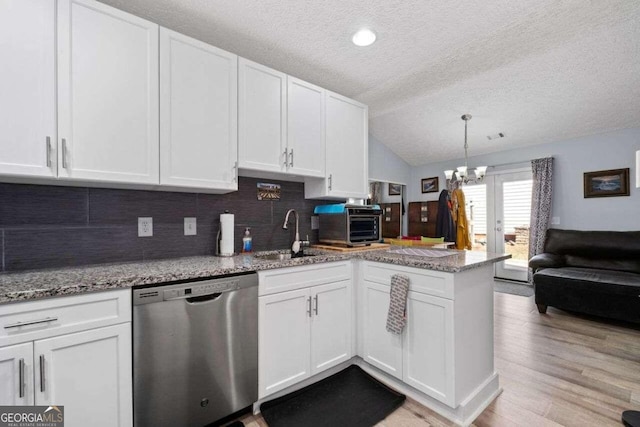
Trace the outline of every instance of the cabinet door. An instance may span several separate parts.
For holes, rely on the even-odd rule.
[[[365,361],[398,378],[402,379],[402,336],[391,333],[386,330],[386,323],[390,299],[390,286],[386,286],[367,281],[363,281],[363,299],[361,303],[363,308],[363,357]]]
[[[249,169],[274,172],[281,172],[285,170],[288,158],[286,152],[286,75],[280,72],[239,57],[239,117],[239,167]]]
[[[403,375],[404,382],[432,397],[454,407],[453,348],[453,301],[445,299],[409,291],[407,306],[407,324],[405,329]]]
[[[65,425],[70,427],[81,426],[131,426],[133,421],[132,406],[132,370],[131,324],[127,323],[41,340],[34,342],[34,360],[37,367],[35,371],[35,405],[65,405]]]
[[[160,109],[161,113],[160,160],[160,184],[224,190],[237,190],[236,168],[237,156],[237,56],[204,43],[161,27],[160,32]]]
[[[4,406],[23,405],[33,405],[33,343],[28,343],[5,347],[0,347],[0,405]]]
[[[327,91],[326,110],[326,172],[328,180],[328,195],[338,197],[366,198],[368,193],[368,107],[355,101]]]
[[[0,112],[0,174],[23,176],[39,176],[56,177],[55,148],[56,139],[55,34],[55,2],[47,0],[0,0]]]
[[[310,376],[310,335],[311,297],[308,288],[271,295],[259,297],[259,397],[261,398],[298,382]]]
[[[313,375],[347,360],[351,357],[352,329],[351,286],[351,280],[319,286],[311,289],[313,300],[313,315],[311,323],[311,366]]]
[[[288,123],[287,136],[287,144],[289,152],[288,165],[288,172],[296,175],[316,177],[325,177],[325,90],[319,87],[295,78],[288,76],[287,105],[287,119]]]
[[[58,0],[58,64],[59,176],[70,179],[135,183],[159,184],[158,26],[147,21],[92,0]]]

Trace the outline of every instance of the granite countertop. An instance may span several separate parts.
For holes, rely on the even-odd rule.
[[[316,255],[302,258],[279,260],[264,259],[260,256],[278,252],[279,251],[262,252],[254,254],[242,254],[225,258],[210,256],[190,257],[157,261],[98,265],[82,267],[21,272],[0,274],[0,303],[16,302],[65,295],[72,295],[96,291],[202,278],[231,274],[353,259],[360,259],[455,273],[507,259],[510,255],[435,249],[437,251],[446,251],[452,254],[444,257],[434,258],[389,253],[389,249],[358,251],[349,253],[312,249],[305,252]]]

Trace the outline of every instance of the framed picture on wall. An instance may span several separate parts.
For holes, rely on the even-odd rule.
[[[605,170],[601,171],[589,172],[584,173],[584,198],[602,197],[625,196],[630,196],[629,173],[630,169],[625,167],[625,169]]]
[[[388,195],[391,196],[397,195],[401,195],[402,185],[400,184],[389,183],[388,188]]]
[[[425,178],[421,180],[421,187],[422,193],[427,193],[438,192],[439,190],[439,178],[437,177],[433,177],[429,178]]]

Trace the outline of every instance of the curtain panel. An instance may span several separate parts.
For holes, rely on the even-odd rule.
[[[529,259],[535,255],[543,252],[547,229],[549,228],[551,217],[553,186],[553,157],[532,160],[533,179],[529,245]],[[529,284],[533,284],[532,270],[529,268],[528,277]]]

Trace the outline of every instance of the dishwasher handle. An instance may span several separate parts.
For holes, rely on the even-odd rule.
[[[197,296],[184,298],[188,304],[195,304],[212,301],[217,299],[223,294],[220,292],[216,293],[213,293],[205,295],[201,295]]]

